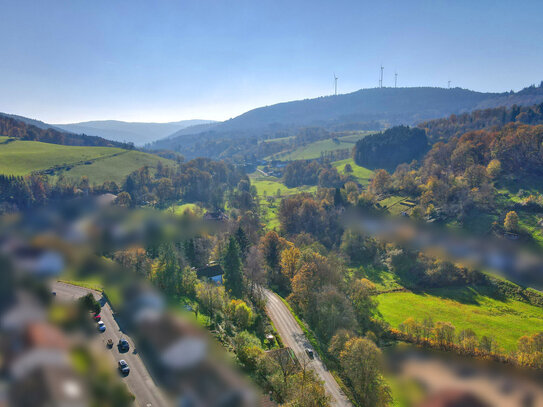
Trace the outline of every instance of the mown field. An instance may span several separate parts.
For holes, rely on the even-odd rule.
[[[4,144],[0,144],[0,173],[14,175],[27,175],[34,171],[39,171],[61,165],[69,165],[75,163],[91,160],[98,158],[111,156],[126,151],[118,148],[102,147],[90,147],[68,146],[46,143],[31,141],[23,141],[17,140]]]
[[[395,328],[409,317],[421,320],[426,317],[432,317],[434,322],[441,321],[451,322],[456,328],[457,332],[462,329],[471,328],[480,337],[484,335],[491,336],[495,338],[499,346],[508,351],[514,350],[518,340],[521,336],[543,331],[543,309],[517,300],[493,298],[481,288],[449,288],[429,290],[423,293],[403,292],[395,292],[378,295],[378,309],[384,320],[391,324]]]
[[[352,149],[356,141],[362,139],[373,132],[356,132],[358,133],[336,138],[338,139],[329,139],[317,141],[297,148],[292,151],[279,153],[267,158],[267,159],[288,160],[286,161],[295,160],[313,159],[321,157],[321,154],[325,152],[346,149]]]
[[[102,147],[69,146],[31,141],[16,140],[5,144],[0,144],[0,174],[24,176],[36,171],[42,171],[57,167],[69,167],[69,169],[56,170],[54,176],[62,174],[69,178],[78,180],[83,175],[88,176],[91,183],[102,183],[107,180],[112,180],[121,184],[125,177],[131,172],[146,165],[155,166],[159,160],[167,164],[169,160],[138,151],[129,151],[118,148]],[[5,142],[7,138],[0,138],[0,143]]]
[[[337,169],[340,174],[344,174],[344,169],[346,164],[350,164],[352,168],[353,172],[350,174],[357,178],[358,182],[363,186],[367,185],[373,176],[373,171],[371,170],[357,165],[352,158],[347,159],[333,162],[332,165],[337,168]]]
[[[88,165],[78,165],[73,167],[69,170],[61,172],[68,178],[79,180],[82,175],[88,176],[90,182],[100,184],[108,180],[112,180],[119,184],[123,182],[127,175],[136,170],[144,166],[156,167],[158,161],[162,161],[164,165],[173,164],[170,160],[150,154],[137,151],[125,151],[124,153],[116,156],[99,159]]]

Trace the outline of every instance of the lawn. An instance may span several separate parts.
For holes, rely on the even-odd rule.
[[[165,211],[170,212],[171,212],[176,215],[181,215],[188,209],[195,213],[199,213],[204,211],[199,205],[192,203],[186,203],[184,204],[180,204],[171,206]]]
[[[346,164],[350,164],[352,168],[353,172],[351,173],[358,181],[362,185],[367,185],[370,181],[373,176],[373,171],[355,164],[353,158],[333,162],[332,165],[337,168],[337,169],[340,174],[344,174],[344,169]]]
[[[499,345],[508,351],[514,350],[519,337],[543,330],[543,309],[523,302],[509,299],[497,299],[486,295],[485,290],[477,288],[450,288],[430,290],[424,293],[398,292],[381,294],[377,298],[379,304],[378,309],[383,318],[395,328],[410,316],[420,321],[426,317],[431,317],[435,321],[449,321],[457,328],[457,332],[461,329],[472,328],[478,336],[489,335],[494,337]]]

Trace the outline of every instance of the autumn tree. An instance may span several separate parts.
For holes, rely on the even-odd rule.
[[[252,323],[254,318],[253,313],[250,307],[242,300],[234,299],[226,306],[226,311],[228,315],[231,320],[240,330],[244,330],[248,328]]]
[[[390,395],[390,391],[387,385],[381,374],[382,356],[380,349],[371,340],[363,338],[354,338],[347,341],[344,348],[340,353],[340,364],[346,376],[349,380],[357,397],[363,406],[388,406],[392,400]]]
[[[519,218],[516,212],[515,211],[511,211],[507,213],[507,214],[504,221],[504,227],[506,231],[511,232],[518,232],[519,230]]]
[[[389,173],[386,170],[380,169],[374,173],[374,176],[369,185],[368,189],[372,194],[379,195],[385,194],[389,191],[391,184],[391,178]]]
[[[132,205],[132,200],[131,196],[128,192],[124,191],[117,196],[116,202],[117,205],[124,207],[131,207]]]
[[[494,179],[496,179],[499,174],[501,173],[502,169],[501,163],[498,159],[494,159],[489,162],[489,163],[486,168],[486,172],[489,178]]]
[[[289,280],[293,278],[297,270],[299,260],[301,253],[299,249],[293,245],[283,250],[281,254],[281,261],[280,263],[281,267],[281,271],[284,276],[289,279]]]

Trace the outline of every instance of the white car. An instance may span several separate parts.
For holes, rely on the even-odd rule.
[[[124,360],[120,360],[118,363],[119,370],[125,375],[128,375],[130,371],[130,369],[126,361]]]
[[[98,329],[100,332],[104,332],[106,329],[105,323],[103,321],[99,321],[98,324]]]

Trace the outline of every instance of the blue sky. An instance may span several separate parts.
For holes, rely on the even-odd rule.
[[[398,71],[398,86],[447,86],[448,79],[456,86],[484,91],[518,90],[543,79],[543,1],[439,1],[342,1],[222,0],[0,0],[0,110],[55,123],[100,119],[114,119],[134,121],[168,121],[197,118],[224,120],[255,107],[291,100],[315,97],[333,93],[333,71],[339,76],[338,91],[343,93],[378,85],[380,63],[385,67],[384,86],[393,86],[394,70]]]

